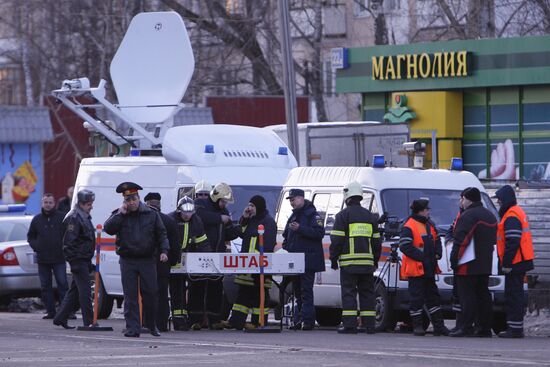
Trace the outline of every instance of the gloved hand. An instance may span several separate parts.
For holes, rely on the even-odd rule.
[[[503,267],[502,269],[502,273],[504,274],[508,274],[511,273],[512,269],[513,268],[507,268]]]
[[[337,260],[332,260],[331,263],[331,269],[336,270],[338,270],[339,266],[338,268],[338,264]]]

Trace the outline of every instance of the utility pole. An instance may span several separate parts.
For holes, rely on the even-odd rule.
[[[281,39],[283,62],[284,90],[285,104],[288,144],[290,149],[300,164],[299,157],[299,152],[297,128],[297,119],[296,96],[295,84],[294,61],[292,55],[292,48],[290,32],[290,23],[289,4],[288,0],[279,0]]]

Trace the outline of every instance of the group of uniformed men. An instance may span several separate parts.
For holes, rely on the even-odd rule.
[[[226,241],[242,237],[242,253],[258,253],[258,225],[264,225],[264,252],[273,252],[276,242],[276,225],[266,206],[266,200],[260,195],[252,196],[237,225],[233,222],[226,206],[233,202],[232,190],[226,183],[213,186],[202,180],[194,187],[195,200],[187,196],[180,199],[174,212],[167,214],[161,213],[161,195],[149,192],[141,203],[138,191],[143,188],[132,182],[121,183],[116,190],[124,196],[123,204],[114,211],[104,224],[105,233],[116,236],[116,251],[119,256],[124,297],[125,337],[139,337],[143,324],[153,336],[160,336],[159,331],[167,331],[170,312],[175,330],[200,330],[204,326],[217,331],[225,328],[246,329],[258,327],[262,316],[266,321],[268,309],[260,316],[260,284],[258,275],[237,275],[234,282],[240,286],[228,320],[222,320],[223,285],[221,276],[195,278],[183,273],[171,274],[170,267],[180,267],[181,252],[226,252]],[[457,219],[447,234],[447,241],[452,241],[451,265],[454,271],[457,324],[451,332],[445,327],[435,277],[440,271],[436,262],[442,255],[440,236],[429,216],[429,200],[422,197],[411,202],[411,214],[402,227],[399,243],[402,254],[401,277],[409,281],[410,309],[414,335],[424,335],[423,310],[427,310],[435,335],[490,337],[492,299],[487,286],[491,270],[493,247],[496,242],[501,273],[505,275],[505,292],[508,329],[499,337],[523,337],[523,316],[524,310],[523,279],[525,272],[533,269],[533,246],[526,215],[517,204],[514,191],[508,184],[496,192],[500,208],[500,224],[491,212],[482,205],[478,188],[466,188],[461,194]],[[340,270],[342,306],[342,324],[338,329],[339,333],[375,332],[375,309],[374,274],[382,251],[378,217],[362,206],[363,190],[358,182],[350,182],[344,189],[345,208],[337,214],[331,234],[330,254],[331,268]],[[315,325],[313,290],[315,273],[325,270],[322,240],[325,233],[322,219],[311,201],[306,200],[303,189],[290,189],[288,198],[293,209],[283,233],[283,250],[305,254],[305,273],[285,279],[282,289],[291,281],[297,300],[293,329],[312,330]],[[77,193],[78,203],[65,219],[64,253],[71,267],[73,281],[54,319],[54,324],[69,328],[66,320],[79,302],[84,326],[92,326],[92,308],[88,272],[95,245],[95,234],[90,215],[95,196],[90,190],[83,190]],[[143,302],[143,320],[140,316],[138,295],[141,291]],[[266,276],[264,292],[271,287],[271,278]],[[251,323],[246,323],[249,313],[253,313]]]

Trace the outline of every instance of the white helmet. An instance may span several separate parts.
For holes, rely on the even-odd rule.
[[[197,182],[194,188],[195,194],[198,193],[210,193],[210,192],[212,189],[212,185],[208,182],[206,180],[202,180],[198,182]]]
[[[346,200],[352,197],[357,196],[361,198],[362,200],[363,194],[363,190],[361,184],[355,181],[349,183],[345,186],[343,190],[344,196],[344,200]]]
[[[179,211],[184,212],[194,212],[195,208],[193,200],[189,197],[187,196],[183,196],[178,202],[178,203],[177,207]]]
[[[227,200],[230,204],[234,202],[234,200],[231,188],[228,184],[221,182],[223,183],[220,183],[216,184],[210,193],[210,197],[212,201],[216,202],[221,199]]]

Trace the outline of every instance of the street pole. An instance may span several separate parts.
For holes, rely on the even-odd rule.
[[[295,84],[294,63],[292,55],[292,48],[290,32],[290,23],[289,4],[288,0],[279,0],[281,39],[283,62],[284,91],[286,122],[287,126],[288,146],[296,158],[299,165],[299,148],[297,128],[297,119],[296,96]]]

